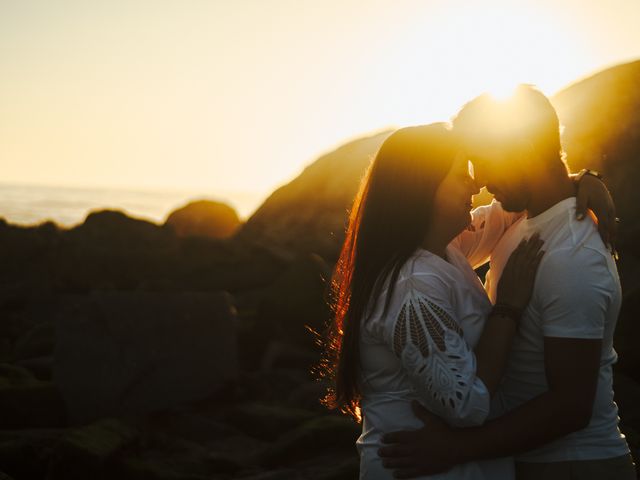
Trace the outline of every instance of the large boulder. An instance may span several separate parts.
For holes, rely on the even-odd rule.
[[[289,268],[266,289],[265,296],[259,310],[259,322],[258,329],[263,331],[263,338],[273,338],[283,341],[310,346],[314,344],[315,337],[309,333],[309,329],[315,332],[323,332],[330,314],[326,293],[331,274],[331,267],[318,255],[302,255],[293,262]]]
[[[210,396],[236,377],[237,367],[234,310],[227,295],[223,293],[181,293],[173,294],[138,292],[103,292],[93,294],[87,299],[78,299],[70,310],[57,318],[57,342],[54,354],[53,377],[66,403],[71,421],[75,423],[86,422],[104,416],[153,411]]]
[[[120,420],[113,418],[105,418],[91,424],[70,430],[63,435],[60,442],[55,446],[52,456],[48,478],[55,480],[70,480],[90,478],[109,478],[103,473],[110,468],[111,459],[137,439],[138,433],[134,427]]]
[[[626,244],[640,237],[640,189],[636,188],[640,176],[640,88],[640,60],[609,68],[570,86],[553,97],[552,102],[564,127],[562,138],[569,165],[574,171],[583,168],[591,168],[601,171],[615,199],[619,216],[623,219],[620,229],[620,240]]]
[[[129,217],[122,212],[105,210],[89,214],[84,223],[65,233],[65,241],[58,252],[60,259],[57,276],[62,287],[67,290],[84,291],[95,289],[132,289],[139,288],[143,282],[160,284],[168,283],[174,274],[179,260],[180,246],[178,240],[173,232],[150,222]]]
[[[227,238],[233,235],[241,223],[239,218],[235,210],[229,206],[223,203],[207,200],[198,200],[190,203],[172,212],[168,217],[165,224],[173,229],[179,237],[196,236],[220,239],[221,238]]]
[[[295,179],[273,192],[240,229],[237,236],[242,239],[247,239],[285,251],[297,253],[317,253],[328,259],[336,259],[344,236],[346,214],[352,203],[362,177],[374,154],[391,131],[386,131],[375,135],[350,142],[323,156],[309,166]]]

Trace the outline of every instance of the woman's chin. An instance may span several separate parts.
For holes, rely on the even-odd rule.
[[[467,218],[461,219],[460,224],[459,222],[460,227],[456,235],[456,236],[465,231],[474,231],[472,225],[472,219],[470,214],[471,213],[467,214]]]

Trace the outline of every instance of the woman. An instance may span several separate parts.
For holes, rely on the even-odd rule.
[[[377,454],[382,433],[394,430],[418,428],[422,426],[412,413],[410,404],[415,398],[454,426],[481,424],[489,415],[491,395],[500,380],[520,312],[528,303],[541,253],[541,242],[535,237],[517,247],[500,281],[497,305],[492,307],[473,267],[485,262],[492,248],[482,232],[491,231],[491,238],[498,238],[520,215],[502,211],[499,203],[474,211],[475,233],[470,225],[471,196],[479,191],[469,173],[467,161],[444,123],[397,130],[384,142],[372,164],[352,209],[347,235],[332,283],[335,305],[335,322],[328,349],[336,355],[327,365],[330,371],[334,366],[335,390],[327,402],[357,417],[362,413],[363,431],[357,443],[361,458],[361,479],[392,478],[391,472],[384,469]],[[510,459],[461,465],[436,478],[513,478]]]

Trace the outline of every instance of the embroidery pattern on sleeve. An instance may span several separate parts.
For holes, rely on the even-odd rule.
[[[462,402],[466,398],[475,374],[474,359],[463,338],[463,331],[454,319],[442,308],[417,292],[413,292],[403,305],[397,317],[393,337],[393,349],[407,370],[413,388],[421,397],[448,415],[455,416]]]

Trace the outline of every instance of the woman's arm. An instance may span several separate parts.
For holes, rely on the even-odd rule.
[[[540,249],[542,242],[536,236],[527,241],[523,241],[511,256],[503,274],[505,280],[498,292],[499,303],[490,312],[477,347],[477,356],[468,346],[454,314],[454,310],[447,300],[453,285],[447,285],[437,277],[428,275],[429,283],[414,277],[406,280],[405,297],[397,313],[388,324],[388,330],[385,334],[389,345],[400,360],[414,390],[425,405],[452,425],[459,426],[479,425],[484,422],[489,412],[490,397],[502,377],[512,339],[515,333],[519,315],[529,301],[537,268],[541,257]]]
[[[488,416],[490,405],[490,393],[483,382],[476,374],[476,357],[464,340],[461,328],[454,317],[453,310],[446,300],[431,288],[422,288],[421,280],[407,279],[410,286],[398,313],[389,324],[388,344],[400,361],[407,374],[412,389],[425,406],[436,413],[448,423],[455,426],[470,426],[482,424]]]

